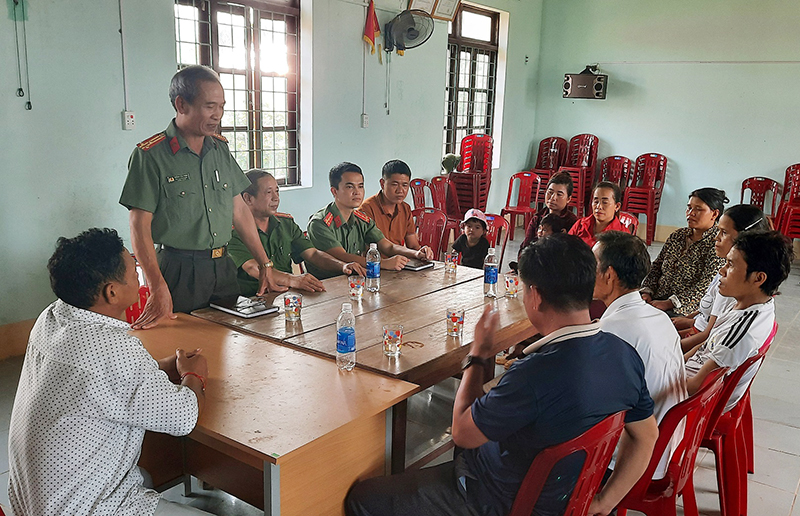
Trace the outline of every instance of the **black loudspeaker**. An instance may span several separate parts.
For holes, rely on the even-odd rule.
[[[563,86],[563,98],[603,99],[607,98],[606,97],[607,82],[608,76],[603,74],[595,74],[585,71],[579,74],[565,74]]]

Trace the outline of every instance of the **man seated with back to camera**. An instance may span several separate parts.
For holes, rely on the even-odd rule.
[[[483,365],[493,362],[497,350],[494,341],[500,315],[487,307],[477,325],[454,404],[452,427],[453,442],[465,450],[448,463],[398,475],[368,479],[355,485],[345,502],[347,516],[507,515],[534,458],[544,449],[571,440],[614,413],[626,411],[624,431],[619,444],[618,467],[592,503],[588,514],[607,515],[638,480],[648,464],[658,433],[641,358],[629,344],[611,334],[601,331],[598,323],[590,321],[589,308],[595,283],[596,262],[589,247],[576,237],[558,233],[540,240],[523,251],[519,264],[525,311],[532,324],[545,336],[537,344],[537,351],[518,361],[487,394],[483,394]],[[538,516],[562,514],[584,459],[577,454],[559,462],[549,476],[533,512]]]
[[[709,373],[720,367],[726,367],[733,371],[757,353],[771,332],[775,319],[775,303],[773,297],[781,284],[789,275],[793,254],[790,242],[777,231],[759,232],[743,232],[737,237],[720,270],[719,294],[736,299],[734,307],[718,318],[707,340],[686,354],[687,387],[690,394],[695,394]],[[726,407],[727,412],[739,401],[757,371],[753,367],[741,379]]]
[[[145,430],[181,436],[191,432],[203,407],[207,364],[199,349],[187,352],[177,349],[174,355],[155,361],[137,338],[129,334],[130,326],[124,319],[125,309],[139,300],[139,282],[134,260],[114,229],[91,229],[71,239],[61,237],[48,264],[51,286],[58,299],[41,313],[31,332],[12,413],[9,435],[9,498],[15,515],[117,515],[124,516],[209,514],[161,499],[160,494],[143,486],[143,477],[137,466]]]

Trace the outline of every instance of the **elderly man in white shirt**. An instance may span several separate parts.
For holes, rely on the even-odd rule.
[[[128,334],[130,327],[123,319],[125,309],[138,300],[138,279],[134,261],[114,230],[91,229],[72,239],[60,238],[48,265],[52,288],[58,299],[41,313],[31,333],[11,418],[9,438],[9,499],[15,515],[133,515],[207,514],[199,510],[163,501],[157,492],[143,487],[143,478],[137,466],[145,430],[185,435],[193,429],[203,405],[207,364],[199,349],[188,353],[178,349],[176,355],[157,361],[152,358],[138,339]]]
[[[646,384],[654,402],[654,414],[659,424],[669,409],[687,397],[686,378],[679,334],[668,316],[662,311],[646,303],[639,293],[639,288],[650,267],[650,257],[644,244],[639,238],[623,232],[612,231],[599,234],[593,250],[598,263],[594,297],[604,302],[607,308],[600,320],[600,328],[623,339],[635,348],[644,363]],[[672,438],[654,473],[654,478],[663,478],[672,453],[679,444],[683,435],[682,426]]]

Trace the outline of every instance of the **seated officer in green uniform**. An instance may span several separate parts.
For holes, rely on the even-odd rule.
[[[314,247],[290,215],[278,212],[280,200],[278,184],[274,177],[266,171],[254,169],[245,173],[252,184],[240,194],[255,219],[262,245],[274,263],[274,274],[276,281],[290,287],[314,292],[325,290],[323,284],[310,273],[296,275],[292,275],[292,261],[298,264],[302,262],[312,263],[318,268],[333,273],[355,274],[366,275],[365,268],[355,262],[345,263]],[[242,295],[250,296],[255,294],[258,288],[258,265],[235,230],[229,245],[229,254],[238,268],[237,277]]]
[[[335,166],[330,170],[329,179],[334,201],[313,215],[310,220],[307,229],[310,240],[315,247],[344,262],[355,262],[364,267],[366,263],[365,255],[370,243],[376,243],[381,255],[390,257],[381,260],[381,268],[389,270],[401,270],[410,258],[427,260],[426,249],[413,250],[401,245],[397,245],[386,239],[369,216],[357,210],[364,198],[364,178],[360,167],[352,163],[344,162]],[[331,277],[330,273],[319,270],[309,263],[309,271],[318,277]]]
[[[119,202],[128,209],[133,250],[144,271],[151,293],[142,314],[133,325],[134,329],[154,327],[163,317],[175,318],[174,312],[188,312],[208,305],[211,299],[239,293],[235,265],[227,254],[226,245],[231,237],[231,222],[261,267],[259,290],[287,290],[272,279],[272,264],[260,243],[253,217],[239,194],[250,184],[230,153],[225,139],[217,134],[225,103],[224,92],[216,72],[204,66],[190,66],[177,72],[170,83],[169,96],[177,114],[166,130],[138,144],[129,161],[129,171]],[[160,244],[157,255],[153,243]]]

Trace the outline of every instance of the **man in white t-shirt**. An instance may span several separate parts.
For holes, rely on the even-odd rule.
[[[600,233],[592,250],[597,260],[597,273],[593,297],[602,301],[608,307],[600,319],[600,329],[623,339],[636,349],[645,366],[645,377],[648,389],[654,402],[654,415],[659,424],[669,409],[687,398],[684,364],[679,335],[668,316],[662,311],[646,303],[639,293],[639,288],[650,267],[650,258],[645,245],[638,237],[618,231]],[[681,429],[675,433],[654,473],[654,479],[663,478],[671,455],[680,443],[683,433]],[[611,470],[615,463],[612,459]]]
[[[32,330],[13,407],[9,433],[9,499],[15,515],[95,515],[140,516],[208,513],[162,500],[157,492],[143,487],[143,478],[137,466],[145,430],[185,436],[193,429],[203,406],[207,363],[199,351],[185,352],[179,348],[171,357],[155,361],[137,338],[128,334],[131,326],[123,320],[125,309],[138,300],[139,283],[134,260],[114,230],[91,229],[72,239],[60,238],[55,252],[48,262],[51,285],[58,299],[42,312]]]
[[[688,378],[687,387],[690,394],[697,392],[708,374],[720,367],[726,367],[733,371],[750,357],[756,354],[771,332],[775,320],[773,296],[790,272],[792,257],[791,243],[776,231],[766,232],[752,232],[740,234],[726,258],[726,262],[720,271],[719,294],[737,299],[733,309],[720,316],[706,341],[687,353],[686,369]],[[726,408],[730,410],[741,398],[755,373],[754,368],[742,377]]]

